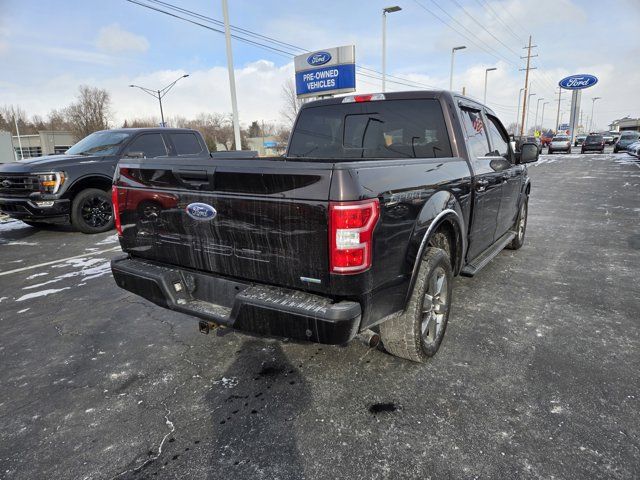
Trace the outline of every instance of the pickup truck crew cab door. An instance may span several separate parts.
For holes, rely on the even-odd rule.
[[[472,208],[467,259],[471,260],[491,245],[496,237],[496,229],[502,196],[503,174],[495,169],[495,161],[492,165],[493,157],[488,157],[490,149],[484,118],[479,110],[468,107],[461,107],[461,116],[467,143],[468,152],[474,175]]]
[[[499,169],[502,177],[502,197],[498,216],[496,234],[496,240],[514,226],[518,210],[519,197],[522,187],[522,182],[524,166],[515,164],[515,156],[511,150],[508,136],[502,125],[498,119],[488,114],[487,130],[490,136],[492,147],[492,151],[490,156],[493,160],[494,166]]]

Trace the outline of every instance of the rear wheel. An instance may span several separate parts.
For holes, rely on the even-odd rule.
[[[516,250],[520,249],[523,245],[526,231],[528,211],[528,199],[526,196],[523,201],[515,224],[512,230],[516,233],[516,237],[507,245],[507,249]]]
[[[114,225],[111,198],[109,194],[103,190],[90,188],[80,192],[74,199],[72,205],[71,218],[73,226],[82,232],[91,234],[104,232],[112,229]]]
[[[385,349],[390,353],[396,356],[417,362],[424,362],[436,353],[442,341],[448,322],[451,303],[453,274],[449,257],[443,249],[430,246],[426,251],[421,261],[415,286],[407,307],[403,313],[388,320],[380,325],[380,331]]]

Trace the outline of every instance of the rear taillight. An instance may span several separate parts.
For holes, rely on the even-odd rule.
[[[119,205],[119,198],[121,193],[118,189],[118,187],[114,185],[112,188],[112,201],[114,220],[114,224],[118,235],[122,236],[123,234],[120,216]]]
[[[329,202],[329,224],[330,272],[340,274],[353,274],[362,272],[370,268],[372,261],[372,244],[373,230],[379,217],[379,203],[377,199],[360,202]]]

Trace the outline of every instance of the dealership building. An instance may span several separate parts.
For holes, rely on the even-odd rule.
[[[627,116],[621,119],[615,120],[609,124],[609,130],[621,132],[622,131],[640,131],[640,118],[631,118]]]
[[[40,131],[36,134],[23,135],[10,137],[9,132],[1,132],[0,139],[0,163],[5,163],[25,158],[39,157],[45,155],[62,154],[75,143],[74,137],[72,133],[68,131]],[[16,152],[13,154],[8,152]]]

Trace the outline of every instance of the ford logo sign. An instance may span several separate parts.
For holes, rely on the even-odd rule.
[[[597,77],[587,74],[581,74],[579,75],[575,75],[569,76],[563,79],[559,82],[559,86],[564,89],[575,90],[587,88],[595,85],[598,81]]]
[[[307,64],[314,66],[318,66],[323,65],[329,62],[332,58],[331,54],[322,50],[321,52],[317,52],[310,55],[307,59]]]
[[[217,212],[214,207],[204,203],[192,203],[186,206],[186,212],[192,219],[200,221],[207,221],[216,218]]]

